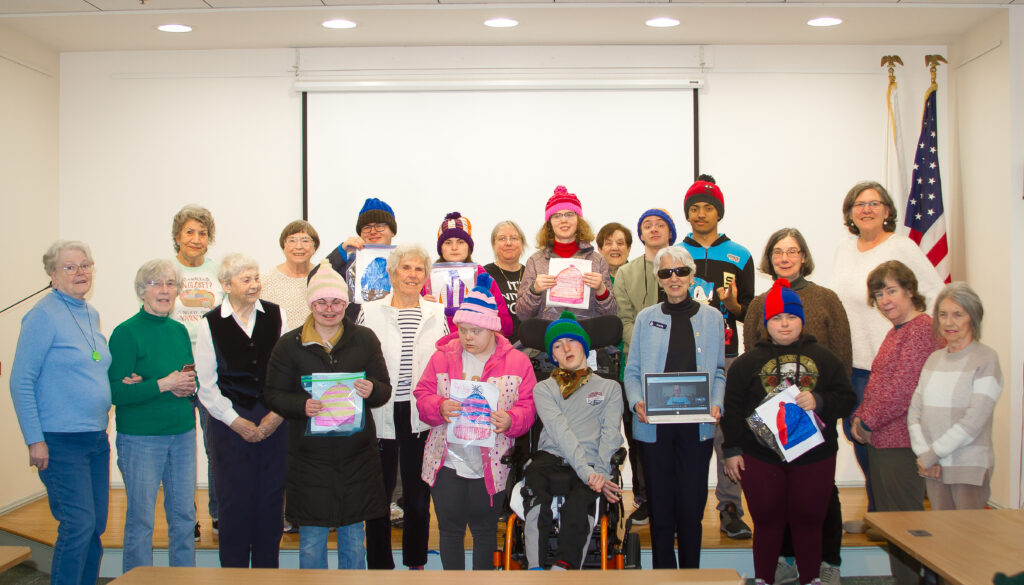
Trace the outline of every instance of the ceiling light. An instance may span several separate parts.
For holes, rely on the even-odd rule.
[[[662,28],[678,26],[681,22],[676,19],[667,17],[658,17],[647,20],[645,24],[650,27]]]
[[[180,24],[163,24],[165,25],[160,25],[156,28],[162,32],[177,33],[185,33],[190,32],[193,30],[191,26]]]
[[[808,25],[818,27],[826,27],[839,25],[843,22],[842,19],[834,17],[822,17],[818,18],[812,19],[807,22]]]
[[[333,29],[347,29],[354,28],[357,26],[355,22],[349,20],[343,19],[333,19],[322,22],[322,27]]]
[[[498,28],[505,28],[514,27],[520,24],[516,20],[509,18],[500,17],[498,18],[493,18],[485,21],[484,24],[489,27]]]

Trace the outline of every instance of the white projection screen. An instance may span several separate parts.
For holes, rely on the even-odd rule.
[[[307,177],[308,217],[320,233],[323,254],[353,233],[358,210],[366,196],[380,197],[394,207],[399,228],[395,243],[418,241],[434,254],[438,226],[446,213],[457,210],[471,220],[475,245],[473,260],[481,264],[491,262],[490,231],[499,220],[513,219],[527,232],[527,255],[533,251],[534,236],[543,223],[544,203],[560,183],[581,198],[584,216],[596,232],[606,222],[619,221],[634,230],[639,213],[651,207],[681,207],[682,190],[692,182],[694,165],[694,89],[627,89],[623,90],[574,90],[309,93],[307,97]]]

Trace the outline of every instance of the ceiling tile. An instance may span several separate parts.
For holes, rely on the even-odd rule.
[[[138,0],[89,0],[91,4],[104,11],[152,10],[206,9],[210,6],[202,0],[145,0],[144,4]]]
[[[0,5],[0,14],[20,14],[62,12],[96,12],[97,8],[82,0],[1,0]]]

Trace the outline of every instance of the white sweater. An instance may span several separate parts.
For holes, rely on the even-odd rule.
[[[839,297],[846,311],[851,331],[853,367],[870,371],[874,358],[892,323],[867,302],[867,278],[869,273],[881,263],[891,260],[897,260],[908,266],[918,279],[918,291],[925,297],[929,314],[936,297],[944,285],[931,263],[917,245],[907,237],[893,233],[888,239],[868,251],[862,252],[857,249],[857,236],[852,236],[840,243],[835,254],[834,273],[831,288]]]

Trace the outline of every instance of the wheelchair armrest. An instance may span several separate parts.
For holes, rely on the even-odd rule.
[[[622,466],[627,456],[627,451],[626,447],[620,447],[612,456],[610,462],[613,468],[618,468]]]

